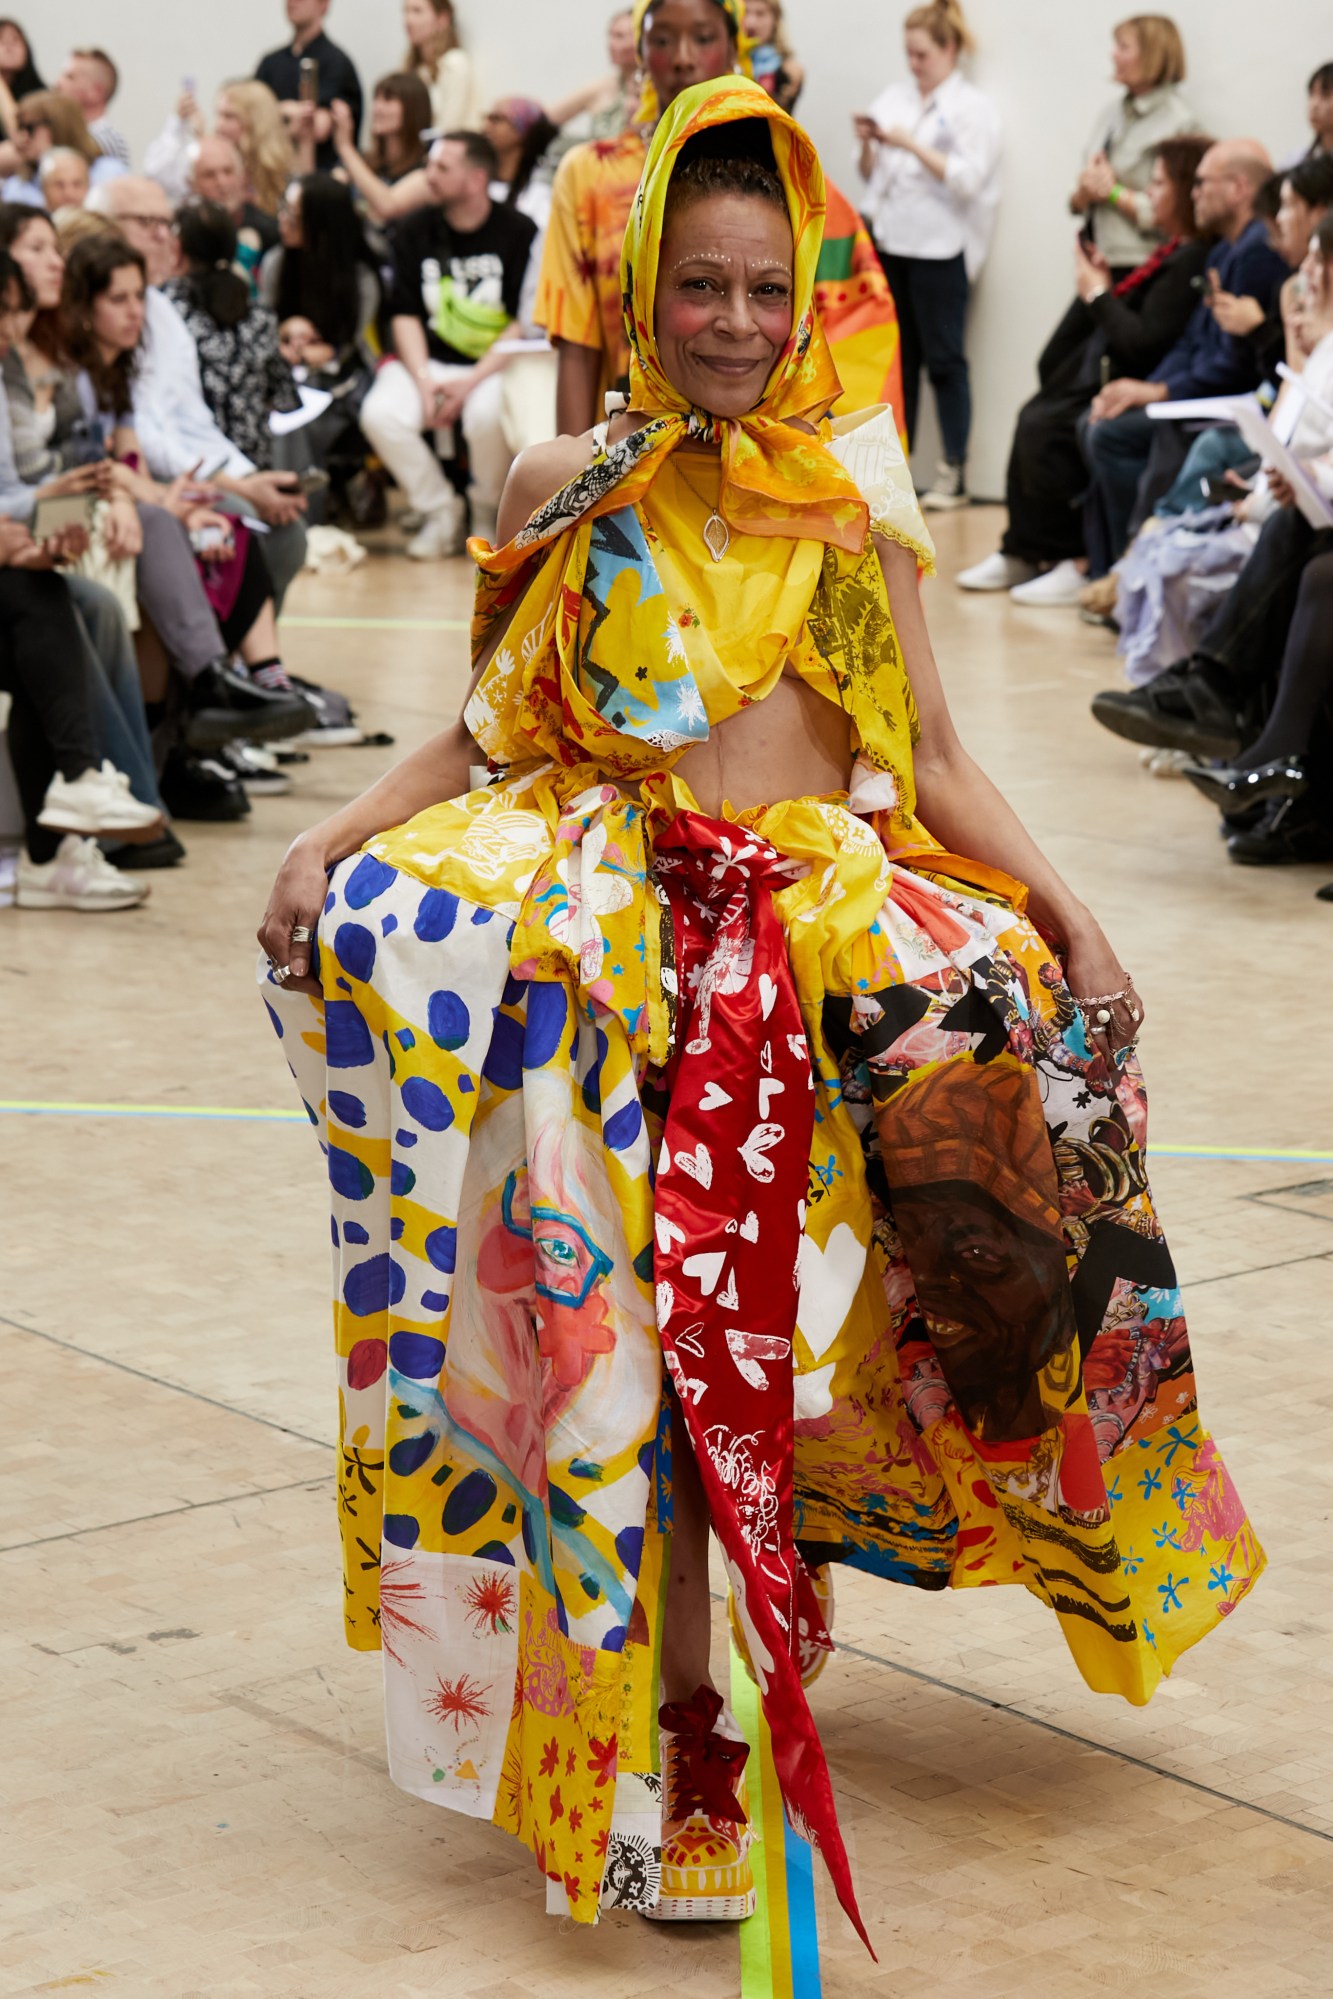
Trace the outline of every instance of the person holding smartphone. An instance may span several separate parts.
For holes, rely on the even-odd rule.
[[[256,79],[273,90],[298,147],[303,139],[314,141],[313,165],[330,172],[337,164],[330,107],[336,98],[350,106],[354,139],[359,132],[363,108],[363,92],[353,59],[323,31],[331,0],[285,0],[286,14],[293,31],[291,43],[264,56],[256,69]]]

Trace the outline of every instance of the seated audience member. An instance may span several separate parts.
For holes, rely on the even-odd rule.
[[[612,15],[607,28],[607,55],[610,68],[592,83],[547,106],[547,115],[560,131],[559,153],[586,139],[613,138],[623,130],[637,111],[640,89],[632,7],[624,7]]]
[[[1122,20],[1113,30],[1112,67],[1122,94],[1099,118],[1092,132],[1083,169],[1069,202],[1071,213],[1086,216],[1093,243],[1115,282],[1143,264],[1156,247],[1157,233],[1152,214],[1150,180],[1156,148],[1162,140],[1197,131],[1199,122],[1180,88],[1186,73],[1185,48],[1176,24],[1165,15],[1140,15]]]
[[[159,288],[176,272],[172,209],[161,187],[144,177],[126,177],[94,192],[93,202],[144,260],[149,279],[146,306],[148,335],[133,383],[134,425],[149,473],[164,483],[196,473],[217,493],[221,510],[262,519],[269,531],[262,538],[263,555],[279,612],[288,586],[303,566],[306,552],[305,503],[292,474],[262,471],[222,433],[203,396],[197,350],[176,308]]]
[[[88,162],[73,148],[53,147],[43,157],[39,170],[39,183],[45,207],[52,214],[65,209],[82,209],[87,201],[91,182]]]
[[[253,290],[257,288],[257,272],[262,258],[279,240],[278,222],[247,197],[243,163],[238,149],[232,141],[214,135],[202,138],[195,149],[190,169],[190,190],[197,202],[217,204],[226,214],[236,230],[237,245],[235,263]]]
[[[248,283],[236,270],[237,231],[227,212],[216,204],[197,203],[179,210],[176,225],[183,274],[162,288],[181,314],[198,352],[203,394],[223,434],[261,470],[272,468],[274,438],[268,421],[274,410],[291,412],[300,406],[290,367],[279,352],[277,322],[269,308],[252,303]]]
[[[458,550],[463,534],[462,508],[425,434],[460,426],[468,449],[472,532],[494,538],[499,499],[513,455],[505,436],[500,375],[506,361],[496,345],[515,329],[535,228],[529,217],[493,202],[489,190],[497,165],[494,149],[480,133],[452,133],[434,142],[427,166],[432,205],[405,220],[395,234],[390,312],[396,359],[382,366],[361,411],[361,428],[423,522],[407,550],[416,559],[427,560]]]
[[[471,61],[461,45],[453,0],[403,0],[403,21],[409,44],[402,67],[418,76],[428,90],[431,106],[430,126],[438,132],[474,128],[479,107]]]
[[[18,903],[29,908],[104,910],[135,907],[147,893],[103,860],[94,835],[118,842],[164,832],[160,802],[134,799],[128,775],[102,753],[98,723],[100,675],[65,579],[53,573],[86,547],[86,530],[72,526],[38,545],[25,522],[4,514],[0,495],[0,690],[11,697],[6,734],[24,818],[25,851],[18,872]],[[16,319],[33,305],[26,278],[7,252],[0,252],[0,359],[6,356]]]
[[[78,641],[94,693],[94,727],[99,758],[127,776],[133,796],[160,814],[162,806],[130,630],[116,594],[84,576],[67,576],[68,587],[78,630]],[[35,487],[20,479],[14,463],[8,396],[0,396],[0,519],[18,523],[29,535],[39,498],[96,491],[96,471],[84,465]],[[5,248],[0,252],[9,264],[0,298],[7,298],[13,311],[0,318],[0,360],[8,360],[9,343],[35,302],[24,273]],[[185,854],[168,829],[151,866],[169,866]],[[0,220],[32,220],[32,210],[0,208]],[[64,552],[73,559],[78,552],[72,537],[64,539]],[[87,532],[79,532],[78,546],[86,549]]]
[[[316,103],[312,123],[316,167],[329,172],[336,164],[330,108],[335,98],[347,103],[352,113],[354,132],[359,132],[363,107],[360,81],[350,56],[323,31],[331,0],[286,0],[286,16],[294,32],[290,43],[262,57],[254,77],[271,90],[291,131],[302,127],[305,118],[302,63],[315,64]]]
[[[804,84],[805,69],[795,56],[784,24],[782,0],[745,0],[744,32],[751,45],[749,51],[752,75],[784,110],[793,112]]]
[[[1276,827],[1236,829],[1246,844],[1232,856],[1247,861],[1326,857],[1333,829],[1327,723],[1319,718],[1333,678],[1333,652],[1329,644],[1333,575],[1333,528],[1316,529],[1304,518],[1286,481],[1271,472],[1266,479],[1275,503],[1237,580],[1206,626],[1193,653],[1139,688],[1098,694],[1092,712],[1105,728],[1133,742],[1231,761],[1221,776],[1195,780],[1227,812],[1301,797],[1303,810],[1287,808]],[[1306,466],[1315,484],[1333,498],[1333,217],[1324,215],[1301,270],[1308,290],[1304,313],[1310,350],[1301,384],[1307,392],[1293,446],[1299,456],[1324,447]],[[1321,801],[1322,818],[1311,825],[1314,795]],[[1316,742],[1320,761],[1312,766]]]
[[[330,394],[334,401],[312,421],[277,441],[274,463],[301,473],[318,470],[329,474],[337,499],[364,463],[366,452],[357,424],[358,411],[372,383],[376,358],[375,331],[381,303],[381,285],[348,186],[318,172],[290,184],[280,217],[282,241],[266,258],[260,276],[261,298],[275,316],[284,356],[311,388]],[[321,494],[316,519],[323,517],[324,501]]]
[[[1256,357],[1245,341],[1222,330],[1205,296],[1196,307],[1181,338],[1145,377],[1124,376],[1111,381],[1096,396],[1081,427],[1091,478],[1084,525],[1090,576],[1104,576],[1125,549],[1137,507],[1141,518],[1178,472],[1189,442],[1175,425],[1151,422],[1147,413],[1150,403],[1242,393],[1254,387],[1259,379]],[[1267,314],[1289,269],[1269,241],[1265,224],[1255,213],[1255,194],[1271,172],[1267,155],[1257,141],[1216,143],[1204,156],[1195,181],[1194,208],[1198,229],[1218,235],[1204,265],[1209,291],[1256,298]]]
[[[216,513],[206,488],[192,490],[186,481],[163,487],[141,470],[143,455],[134,427],[133,386],[144,336],[146,280],[144,258],[124,240],[111,233],[75,244],[66,267],[61,306],[61,328],[65,351],[79,369],[79,398],[90,420],[101,423],[116,470],[116,484],[133,498],[177,512],[192,536],[200,573],[228,654],[238,651],[248,670],[247,686],[286,698],[286,719],[256,703],[253,716],[271,738],[300,733],[312,725],[315,716],[290,685],[279,655],[272,587],[255,536],[244,523]],[[234,689],[219,671],[213,681],[225,707]],[[182,816],[189,816],[167,788],[167,799]],[[233,816],[196,811],[192,816]]]
[[[490,189],[494,200],[515,207],[534,221],[540,233],[549,218],[551,203],[551,182],[538,171],[558,130],[537,101],[513,96],[500,100],[485,115],[482,127],[496,154],[497,172]]]
[[[315,172],[289,184],[279,217],[281,242],[267,254],[260,271],[260,297],[281,324],[301,317],[315,329],[316,341],[303,356],[307,368],[331,378],[318,384],[324,388],[374,364],[372,337],[380,302],[380,285],[349,187],[328,175]]]
[[[1333,198],[1333,155],[1313,155],[1272,177],[1260,191],[1255,210],[1265,219],[1270,243],[1291,269],[1276,299],[1266,312],[1260,300],[1214,288],[1208,301],[1214,317],[1222,330],[1246,342],[1252,350],[1260,379],[1275,381],[1278,363],[1286,357],[1284,318],[1288,294],[1301,288],[1297,273],[1307,251],[1315,225]]]
[[[1075,299],[1038,360],[1039,392],[1020,410],[1005,479],[1009,521],[999,552],[957,576],[965,590],[1011,590],[1019,601],[1030,601],[1038,571],[1051,601],[1074,601],[1082,584],[1083,532],[1081,502],[1088,476],[1078,441],[1078,422],[1107,377],[1141,376],[1151,371],[1182,335],[1199,301],[1195,283],[1209,251],[1195,223],[1192,191],[1195,172],[1212,141],[1188,136],[1165,140],[1158,146],[1149,185],[1151,223],[1163,240],[1139,268],[1113,285],[1105,257],[1074,239]]]
[[[15,472],[38,493],[88,490],[103,500],[96,532],[107,559],[133,564],[133,583],[141,609],[186,687],[184,733],[194,748],[211,748],[232,737],[293,733],[307,725],[304,705],[231,674],[225,643],[194,560],[185,523],[188,506],[168,487],[163,506],[135,497],[113,481],[100,424],[80,400],[78,366],[66,350],[61,313],[65,266],[48,217],[23,208],[0,209],[0,242],[12,255],[27,281],[32,309],[18,316],[3,370]],[[128,765],[137,782],[141,763]]]
[[[116,160],[128,171],[131,159],[128,143],[107,116],[108,108],[117,91],[119,76],[116,64],[99,48],[80,48],[71,52],[55,85],[56,90],[77,104],[102,155]]]
[[[40,182],[40,167],[45,154],[55,147],[76,151],[88,164],[91,184],[98,187],[124,172],[121,162],[101,154],[76,103],[51,90],[27,95],[16,106],[15,144],[20,160],[20,170],[5,181],[2,192],[4,201],[44,205]]]
[[[370,117],[371,139],[364,158],[356,147],[351,109],[338,100],[332,106],[334,143],[340,168],[363,201],[373,222],[384,224],[428,201],[424,173],[431,123],[429,91],[418,75],[404,71],[381,78],[374,87]]]
[[[108,862],[97,842],[100,835],[123,843],[126,834],[149,838],[162,824],[160,811],[133,798],[123,774],[97,755],[93,692],[69,589],[58,571],[69,535],[38,545],[23,524],[0,517],[0,688],[9,698],[7,745],[24,820],[24,848],[18,866],[14,897],[19,907],[92,912],[136,907],[147,898],[148,888]]]

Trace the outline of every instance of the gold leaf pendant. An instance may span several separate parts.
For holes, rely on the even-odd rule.
[[[729,547],[730,536],[728,527],[716,509],[704,524],[702,531],[702,539],[715,564],[721,562]]]

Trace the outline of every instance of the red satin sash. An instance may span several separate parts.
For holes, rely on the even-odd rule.
[[[793,1537],[793,1342],[797,1308],[797,1259],[804,1214],[814,1103],[809,1051],[772,892],[792,879],[792,868],[769,843],[732,824],[685,812],[656,840],[656,877],[673,917],[678,1006],[667,1115],[655,1192],[657,1315],[662,1347],[685,1419],[762,1693],[788,1819],[822,1852],[841,1904],[869,1949],[854,1893],[822,1746],[801,1685],[797,1662],[799,1619],[825,1644],[831,1644]]]

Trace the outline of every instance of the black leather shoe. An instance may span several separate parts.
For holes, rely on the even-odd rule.
[[[1170,668],[1142,688],[1106,690],[1092,699],[1092,715],[1110,732],[1135,743],[1158,748],[1184,749],[1202,757],[1234,757],[1244,745],[1243,721],[1196,668],[1189,666]]]
[[[1250,769],[1243,769],[1232,766],[1187,766],[1182,773],[1217,809],[1229,814],[1254,804],[1278,798],[1300,799],[1309,788],[1309,775],[1300,756],[1298,752]]]
[[[1226,843],[1230,858],[1239,864],[1253,866],[1287,865],[1333,860],[1333,832],[1292,799],[1282,799],[1269,804],[1261,824],[1252,831],[1231,836]]]
[[[105,850],[106,859],[112,866],[132,872],[173,867],[185,859],[187,850],[168,827],[160,837],[150,842],[137,845],[126,843]]]
[[[267,690],[233,669],[227,662],[219,659],[187,683],[186,742],[192,750],[208,750],[240,737],[255,741],[278,740],[299,734],[314,725],[317,719],[310,705],[294,690]]]
[[[174,819],[213,822],[226,822],[242,819],[250,813],[251,807],[243,785],[228,769],[211,759],[195,756],[181,750],[173,750],[160,777],[163,802]]]
[[[1317,899],[1333,904],[1333,883],[1329,883],[1322,886],[1315,893]]]

